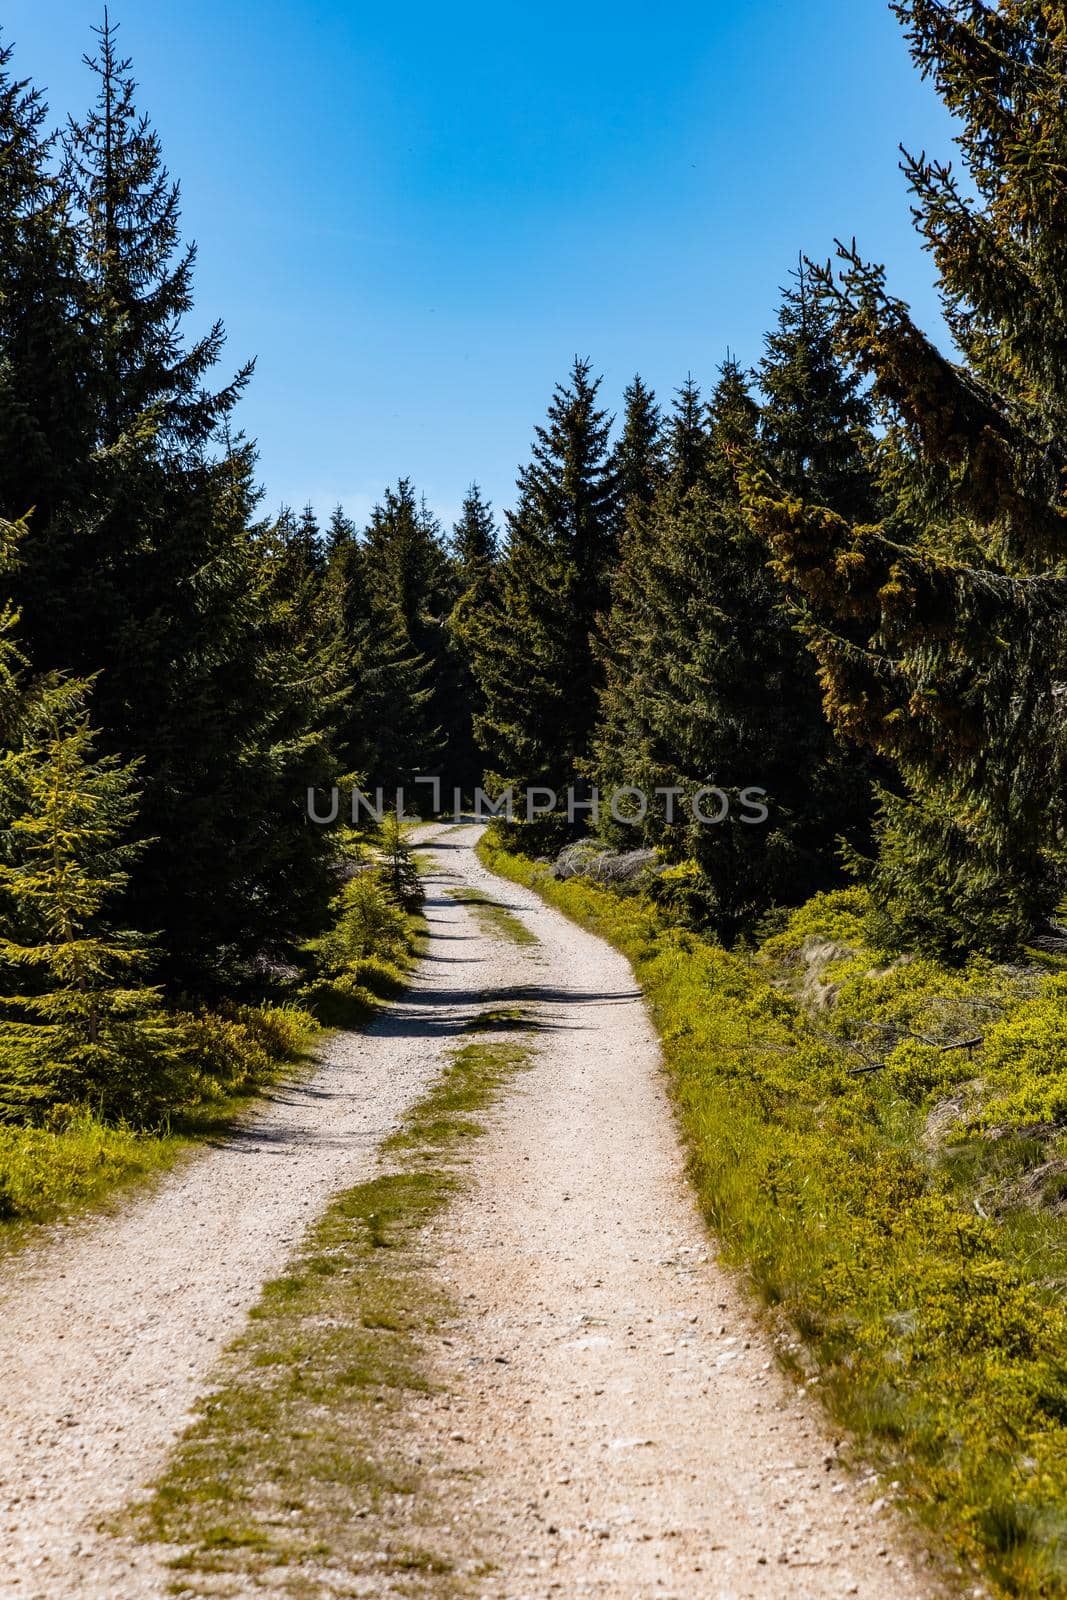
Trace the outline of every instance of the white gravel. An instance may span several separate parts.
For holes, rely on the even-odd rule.
[[[440,1272],[466,1308],[440,1355],[454,1397],[415,1401],[411,1426],[462,1469],[485,1473],[472,1513],[471,1542],[496,1565],[478,1589],[489,1600],[592,1596],[604,1600],[862,1596],[882,1600],[940,1593],[915,1563],[893,1514],[840,1467],[819,1408],[779,1373],[768,1338],[714,1255],[688,1189],[653,1030],[626,960],[524,891],[490,877],[473,856],[474,829],[438,835],[439,866],[512,907],[541,940],[528,948],[474,933],[470,913],[436,891],[427,909],[434,939],[409,997],[365,1034],[334,1037],[314,1077],[283,1089],[245,1131],[198,1156],[118,1213],[57,1230],[3,1267],[0,1283],[0,1594],[63,1600],[138,1600],[168,1592],[154,1554],[95,1531],[158,1471],[224,1345],[238,1332],[263,1280],[275,1274],[329,1195],[372,1174],[376,1146],[439,1067],[461,1021],[483,1003],[531,1005],[541,1021],[535,1067],[517,1077],[472,1155],[473,1188],[436,1228]]]

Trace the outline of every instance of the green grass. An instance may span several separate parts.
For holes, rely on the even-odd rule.
[[[463,888],[449,889],[448,893],[457,903],[471,909],[483,930],[488,935],[498,935],[518,945],[531,946],[539,943],[537,936],[512,912],[497,901],[475,889],[465,886]]]
[[[1005,1595],[1048,1597],[1067,1593],[1067,1225],[1064,1211],[1021,1200],[1027,1175],[1066,1155],[1062,1128],[1032,1120],[1057,1113],[1067,1069],[1062,1040],[1063,978],[1049,969],[998,968],[980,961],[957,973],[920,960],[879,966],[861,946],[862,898],[857,890],[813,902],[754,954],[726,952],[698,935],[669,926],[650,905],[575,881],[561,882],[487,838],[480,851],[490,869],[530,887],[580,923],[609,940],[630,959],[657,1021],[703,1210],[725,1253],[772,1310],[793,1361],[870,1458],[901,1483],[908,1502],[949,1549]],[[1048,1185],[1055,1200],[1065,1186],[1053,1167]],[[982,1043],[949,1051],[942,1046],[976,1036]]]
[[[194,1066],[181,1084],[183,1097],[160,1128],[135,1128],[102,1121],[88,1107],[62,1106],[53,1108],[43,1126],[0,1124],[0,1248],[9,1249],[28,1241],[32,1225],[49,1222],[83,1209],[102,1206],[132,1185],[160,1176],[203,1141],[227,1130],[277,1079],[311,1067],[310,1050],[319,1033],[310,1016],[291,1007],[230,1007],[225,1014],[211,1013],[185,1019]]]
[[[464,1031],[472,1032],[531,1031],[539,1026],[533,1014],[522,1006],[497,1006],[481,1012],[464,1024]]]
[[[131,1512],[132,1526],[141,1538],[179,1547],[172,1559],[175,1593],[244,1596],[261,1586],[279,1594],[301,1596],[348,1590],[386,1595],[448,1596],[465,1593],[476,1558],[468,1532],[451,1529],[466,1482],[446,1461],[425,1459],[410,1412],[441,1384],[440,1360],[427,1353],[455,1309],[433,1276],[423,1233],[462,1187],[467,1148],[483,1129],[482,1116],[505,1082],[528,1061],[528,1047],[521,1040],[484,1035],[456,1048],[441,1076],[383,1148],[387,1170],[336,1198],[281,1277],[265,1287],[244,1334],[225,1358],[221,1380],[176,1451],[147,1504]]]
[[[86,1110],[59,1132],[42,1128],[0,1127],[0,1241],[9,1246],[23,1238],[25,1223],[49,1220],[79,1207],[98,1204],[120,1188],[168,1169],[189,1145],[178,1136],[149,1135],[103,1125]]]

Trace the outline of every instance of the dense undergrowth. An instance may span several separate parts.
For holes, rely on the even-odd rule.
[[[421,891],[411,855],[396,830],[387,825],[373,839],[346,840],[345,872],[328,931],[305,949],[302,969],[271,979],[268,998],[256,994],[255,1003],[221,1002],[212,1007],[161,1006],[152,1016],[150,1037],[132,1033],[128,1052],[112,1039],[106,1052],[80,1048],[66,1056],[55,1040],[29,1058],[42,1064],[38,1072],[27,1072],[24,1060],[0,1054],[0,1225],[48,1220],[76,1206],[98,1202],[118,1187],[167,1168],[192,1143],[231,1121],[255,1095],[305,1056],[324,1027],[360,1025],[402,987],[419,941]]]
[[[793,1356],[862,1445],[887,1462],[929,1524],[1007,1595],[1062,1595],[1067,1580],[1067,972],[1040,957],[1014,967],[975,957],[959,969],[909,957],[881,965],[863,943],[868,907],[858,889],[816,897],[752,950],[730,952],[676,925],[639,896],[620,896],[579,879],[558,882],[543,868],[487,839],[482,857],[493,870],[530,887],[627,954],[648,997],[662,1037],[703,1209],[729,1261],[743,1270],[791,1334]]]

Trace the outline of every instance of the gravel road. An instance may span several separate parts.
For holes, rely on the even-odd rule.
[[[492,877],[473,855],[474,830],[442,837],[439,856],[461,880],[507,904],[538,937],[539,945],[501,952],[502,983],[482,974],[498,1004],[529,992],[539,1024],[536,1066],[519,1076],[476,1151],[474,1187],[434,1234],[439,1271],[469,1311],[447,1330],[449,1384],[458,1366],[467,1374],[446,1406],[430,1398],[422,1408],[422,1425],[484,1484],[476,1493],[481,1552],[497,1569],[477,1589],[486,1600],[597,1596],[597,1600],[745,1600],[773,1596],[801,1600],[854,1595],[879,1600],[941,1594],[875,1484],[862,1484],[841,1465],[821,1410],[777,1366],[771,1341],[731,1276],[719,1266],[688,1186],[652,1024],[626,959],[526,891]]]
[[[412,1430],[473,1474],[472,1534],[494,1567],[477,1591],[488,1600],[790,1597],[795,1600],[852,1595],[885,1600],[942,1593],[915,1558],[891,1509],[842,1467],[817,1405],[778,1370],[770,1340],[715,1257],[687,1186],[655,1036],[626,960],[525,891],[492,878],[473,855],[476,829],[438,832],[428,916],[433,937],[409,997],[365,1034],[333,1037],[312,1077],[279,1089],[252,1123],[118,1210],[57,1230],[3,1266],[0,1276],[0,1594],[63,1600],[140,1600],[168,1592],[155,1556],[95,1530],[157,1472],[227,1341],[329,1195],[372,1174],[377,1144],[438,1069],[464,1017],[483,1004],[522,1004],[536,1015],[535,1065],[514,1080],[473,1153],[472,1186],[436,1228],[437,1268],[465,1309],[441,1344],[451,1397],[429,1396],[413,1405]],[[445,892],[450,883],[477,887],[513,909],[540,941],[527,947],[489,936]]]

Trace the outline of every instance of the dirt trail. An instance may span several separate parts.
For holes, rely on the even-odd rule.
[[[592,1596],[609,1600],[862,1596],[883,1600],[936,1593],[912,1562],[893,1516],[839,1466],[817,1407],[777,1371],[770,1344],[714,1258],[686,1184],[652,1028],[626,961],[526,892],[491,877],[473,856],[475,829],[440,832],[428,915],[433,939],[410,996],[366,1035],[339,1035],[314,1078],[279,1093],[250,1129],[190,1163],[115,1217],[84,1221],[4,1267],[0,1287],[0,1595],[133,1600],[169,1592],[153,1555],[93,1531],[157,1471],[222,1347],[238,1330],[262,1280],[274,1273],[330,1192],[371,1175],[376,1145],[441,1064],[463,1021],[482,1005],[521,1005],[536,1017],[535,1066],[515,1079],[473,1155],[473,1186],[435,1230],[438,1269],[466,1310],[441,1338],[440,1364],[452,1398],[429,1395],[414,1407],[411,1435],[471,1474],[470,1541],[494,1566],[476,1588],[486,1600]],[[513,908],[540,941],[525,947],[488,935],[446,891],[466,882]],[[466,1516],[458,1504],[450,1542],[463,1554]]]
[[[506,903],[538,936],[540,945],[517,952],[540,1028],[536,1067],[520,1076],[476,1151],[474,1189],[436,1233],[440,1271],[470,1311],[448,1330],[448,1369],[468,1372],[448,1410],[427,1401],[422,1425],[449,1440],[455,1461],[485,1475],[479,1505],[484,1551],[498,1571],[478,1586],[492,1600],[595,1596],[600,1600],[861,1596],[888,1600],[936,1592],[909,1552],[894,1515],[840,1466],[820,1409],[777,1368],[770,1342],[714,1254],[687,1185],[653,1029],[625,958],[526,892],[491,876],[473,854],[474,831],[443,836],[440,857],[462,880]],[[512,982],[492,997],[501,1005],[523,997],[512,957]]]

